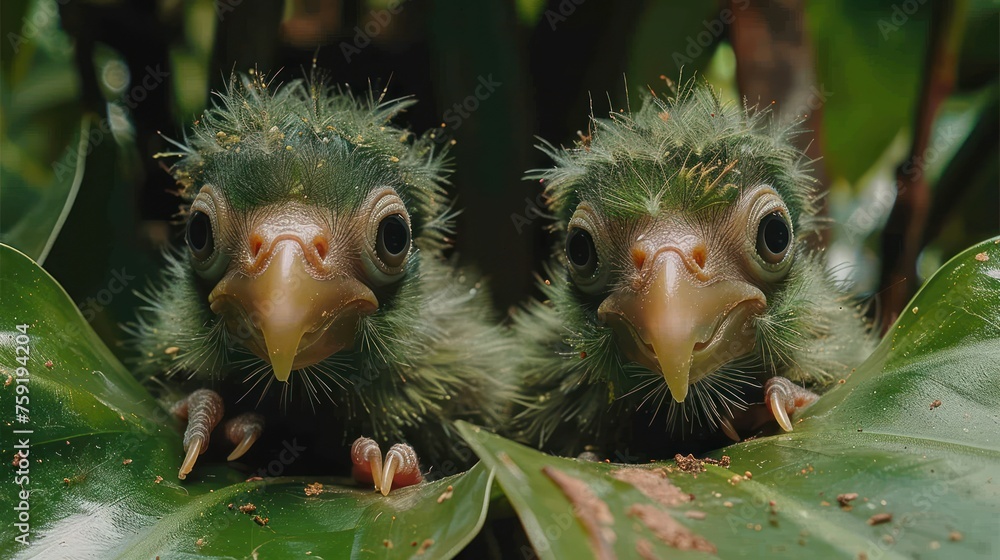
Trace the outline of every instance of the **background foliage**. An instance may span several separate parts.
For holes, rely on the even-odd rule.
[[[261,489],[222,468],[193,490],[152,485],[150,478],[172,461],[177,435],[157,414],[163,413],[119,366],[121,329],[138,302],[132,293],[154,277],[162,245],[179,241],[171,179],[152,157],[200,113],[231,71],[256,67],[287,81],[315,58],[337,81],[420,100],[404,118],[416,131],[437,127],[441,143],[454,142],[454,191],[461,203],[458,257],[489,274],[499,310],[532,296],[532,274],[549,252],[539,185],[520,180],[524,170],[548,164],[533,146],[539,137],[565,145],[586,134],[587,116],[630,107],[647,88],[665,92],[670,80],[699,73],[730,98],[773,107],[776,119],[802,119],[810,131],[799,138],[825,188],[830,228],[823,240],[830,264],[854,292],[873,297],[887,328],[922,281],[959,251],[1000,231],[1000,102],[997,0],[789,0],[775,3],[564,0],[303,1],[183,0],[11,0],[0,6],[0,239],[45,266],[45,273],[7,248],[0,255],[0,318],[29,311],[56,330],[80,335],[41,344],[79,376],[44,383],[62,431],[44,446],[60,460],[40,466],[52,508],[37,511],[51,534],[81,534],[100,542],[138,531],[164,532],[145,549],[121,548],[121,555],[151,551],[160,543],[183,543],[189,555],[202,534],[179,528],[205,514],[227,525],[205,553],[248,557],[254,551],[238,547],[272,532],[223,507],[228,497]],[[841,479],[844,488],[893,503],[892,491],[922,496],[942,480],[913,449],[919,447],[958,484],[926,501],[939,518],[914,505],[916,525],[892,524],[924,539],[898,548],[857,514],[802,530],[816,514],[816,486],[806,482],[782,493],[777,518],[783,540],[760,540],[771,553],[795,550],[794,528],[832,554],[854,552],[851,542],[906,556],[949,538],[923,530],[926,519],[978,535],[981,519],[995,519],[997,498],[984,461],[996,465],[996,398],[983,400],[996,385],[996,370],[983,369],[995,353],[997,309],[974,290],[954,301],[951,279],[925,290],[919,309],[939,309],[947,337],[924,315],[907,313],[868,368],[808,413],[832,424],[742,446],[755,463],[739,462],[763,486],[743,485],[732,503],[755,504],[749,525],[769,527],[772,517],[763,498],[822,460],[868,461],[877,450],[894,457],[883,478]],[[301,512],[301,530],[333,535],[331,552],[361,541],[386,548],[379,538],[357,537],[369,520],[405,501],[434,532],[438,544],[456,552],[477,532],[492,494],[489,529],[472,544],[490,550],[497,535],[517,534],[528,514],[512,494],[508,505],[483,466],[461,477],[468,523],[449,533],[431,512],[443,491],[438,485],[400,497],[388,507],[360,493],[330,494],[304,508],[300,479],[264,484],[272,510]],[[910,408],[940,397],[939,387],[963,405],[934,411],[933,434],[911,433]],[[500,451],[534,466],[548,459],[469,431],[470,444],[486,463]],[[711,467],[702,478],[673,482],[698,496],[723,494],[731,474]],[[546,555],[544,542],[532,531],[509,544]],[[983,554],[994,542],[969,539],[956,546],[969,555]],[[148,461],[130,470],[121,463],[134,442]],[[977,500],[970,517],[949,508],[950,500]],[[575,465],[588,482],[607,468]],[[576,532],[573,539],[556,539],[549,551],[587,540]],[[108,508],[105,496],[126,487],[129,495]],[[697,507],[721,516],[724,498]],[[425,526],[416,524],[397,538],[416,539]],[[535,515],[565,515],[572,507],[552,513],[539,501]],[[312,515],[332,517],[329,525],[308,525]],[[810,449],[809,442],[823,441],[837,453]],[[952,268],[968,272],[974,263],[960,260]],[[682,523],[703,529],[697,520],[677,514]],[[860,540],[835,543],[845,530]],[[279,550],[299,551],[290,536]],[[900,282],[891,272],[915,268]],[[77,515],[94,519],[81,532]],[[49,554],[68,545],[49,542]],[[826,473],[849,471],[836,463]]]

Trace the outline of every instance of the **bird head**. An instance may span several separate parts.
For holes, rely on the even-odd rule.
[[[414,270],[419,242],[434,243],[433,231],[421,237],[422,217],[439,215],[443,202],[441,157],[427,138],[414,139],[388,122],[409,104],[405,101],[357,100],[350,93],[324,86],[321,81],[297,81],[273,89],[261,76],[252,75],[232,84],[219,103],[203,115],[172,169],[189,204],[184,213],[187,260],[201,289],[200,297],[222,330],[228,345],[239,346],[269,363],[277,380],[285,383],[293,371],[313,365],[355,345],[360,323],[385,310],[400,282]]]
[[[607,332],[622,362],[634,362],[660,375],[674,402],[686,401],[690,388],[731,363],[761,352],[759,321],[766,316],[803,253],[805,225],[813,213],[811,181],[800,166],[800,155],[781,134],[761,127],[765,114],[722,102],[709,87],[689,84],[668,100],[650,96],[637,114],[615,113],[608,119],[592,119],[592,135],[572,149],[545,148],[558,164],[533,176],[542,179],[564,241],[556,256],[564,264],[578,304],[588,312],[580,316],[592,324],[575,330]]]

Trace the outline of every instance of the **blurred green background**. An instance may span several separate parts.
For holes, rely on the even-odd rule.
[[[457,247],[460,260],[490,277],[497,306],[502,312],[534,294],[533,277],[550,251],[538,184],[521,180],[524,170],[549,165],[534,147],[539,138],[566,145],[587,134],[588,116],[637,107],[646,91],[668,92],[669,82],[697,74],[715,84],[726,98],[772,108],[776,122],[802,121],[807,130],[796,137],[824,188],[826,234],[814,241],[825,249],[830,265],[852,290],[871,299],[887,324],[924,278],[960,249],[1000,232],[998,68],[1000,61],[1000,1],[936,2],[932,0],[733,1],[711,2],[564,0],[253,1],[249,0],[5,0],[0,9],[0,239],[42,261],[112,348],[139,300],[133,293],[155,278],[162,246],[180,241],[172,181],[153,154],[170,148],[165,138],[181,138],[231,72],[256,68],[282,82],[299,77],[314,58],[335,79],[358,91],[387,89],[389,97],[414,95],[420,102],[403,117],[416,132],[436,127],[440,142],[453,144],[453,190],[461,206]]]

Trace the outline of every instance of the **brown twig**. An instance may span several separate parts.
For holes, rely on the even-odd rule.
[[[931,194],[921,164],[929,146],[932,127],[940,107],[954,87],[956,56],[963,18],[959,17],[958,3],[938,2],[932,4],[932,13],[926,59],[926,73],[923,81],[913,129],[913,140],[909,156],[897,169],[897,198],[882,236],[882,267],[880,285],[881,323],[886,330],[892,325],[917,288],[916,263],[923,245]]]
[[[737,80],[741,95],[745,97],[750,105],[765,107],[774,102],[774,111],[783,122],[802,120],[801,126],[808,132],[796,136],[793,142],[813,160],[812,173],[817,179],[822,190],[828,188],[828,178],[823,160],[820,141],[823,107],[829,95],[823,84],[817,84],[814,51],[805,17],[805,2],[801,0],[783,0],[775,3],[750,2],[744,9],[734,6],[735,19],[731,29],[731,39],[737,62]],[[825,245],[826,232],[821,232],[811,242],[818,246]],[[826,196],[819,197],[820,215],[826,215]]]

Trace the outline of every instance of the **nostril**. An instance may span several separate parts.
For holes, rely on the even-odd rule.
[[[636,267],[637,271],[641,271],[647,257],[647,252],[643,249],[638,247],[634,247],[631,252],[632,260]]]
[[[250,239],[250,246],[252,257],[255,258],[258,256],[263,245],[263,241],[261,237],[257,234],[253,234]]]
[[[313,243],[319,257],[322,261],[328,255],[329,247],[327,241],[321,237],[318,236],[314,238]]]
[[[700,269],[704,269],[706,264],[707,252],[703,245],[697,245],[692,251],[692,258],[697,265]]]

